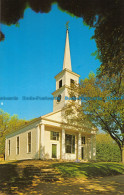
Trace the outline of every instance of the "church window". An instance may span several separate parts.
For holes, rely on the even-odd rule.
[[[71,86],[74,85],[74,80],[72,79],[70,79],[70,84]]]
[[[57,102],[60,102],[61,100],[61,95],[58,95],[57,100]]]
[[[51,131],[50,138],[52,140],[57,140],[58,142],[59,138],[59,132],[57,132]]]
[[[76,96],[72,96],[71,99],[74,101],[76,101]]]
[[[31,151],[31,132],[29,132],[28,135],[28,153],[32,152]]]
[[[8,140],[8,155],[10,155],[10,140]]]
[[[17,138],[17,154],[19,154],[19,135]]]
[[[84,144],[85,144],[85,137],[83,135],[81,138],[81,143]]]
[[[60,80],[59,83],[59,88],[63,87],[62,86],[62,80]]]
[[[65,141],[66,153],[75,153],[75,136],[73,135],[65,134]]]

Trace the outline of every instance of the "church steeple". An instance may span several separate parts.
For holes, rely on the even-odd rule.
[[[67,30],[66,31],[66,37],[65,48],[64,59],[63,66],[63,70],[60,72],[55,76],[56,82],[56,89],[52,94],[54,98],[53,105],[53,111],[61,110],[66,104],[67,102],[66,97],[69,97],[69,89],[72,83],[79,83],[79,79],[80,75],[79,75],[74,72],[72,72],[71,62],[70,51],[69,40],[68,23],[70,22],[67,22],[66,25]]]
[[[67,24],[66,37],[65,48],[64,57],[63,66],[63,70],[66,69],[70,70],[71,71],[72,71],[71,62],[70,50],[69,39],[69,35],[68,26]]]

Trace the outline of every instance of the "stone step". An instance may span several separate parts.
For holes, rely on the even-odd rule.
[[[60,173],[54,172],[33,172],[29,174],[43,175],[62,175]]]
[[[41,167],[35,167],[32,165],[28,165],[22,168],[18,168],[17,170],[20,176],[20,178],[19,183],[21,184],[22,183],[26,183],[24,182],[29,183],[27,182],[31,183],[34,178],[34,176],[38,176],[38,178],[42,181],[50,182],[55,181],[59,181],[61,178],[61,174],[57,172],[53,168],[45,166]],[[23,180],[22,182],[22,178],[23,176]]]
[[[51,178],[60,178],[60,175],[52,175],[49,174],[45,175],[39,175],[40,178],[50,177]]]
[[[30,173],[40,173],[38,172],[43,173],[51,173],[58,174],[55,170],[50,168],[51,169],[33,169],[27,168],[29,169],[23,169],[23,171],[26,171]],[[18,168],[18,173],[19,171],[22,172],[22,169],[19,170]]]
[[[37,169],[51,169],[51,167],[47,166],[37,166],[39,167],[31,165],[27,165],[23,168],[28,168],[32,169],[36,168]]]
[[[51,168],[35,168],[37,167],[33,168],[27,167],[23,169],[32,170],[30,171],[34,170],[38,170],[49,171],[55,170]]]
[[[25,170],[27,171],[23,171],[28,173],[31,174],[40,174],[38,173],[43,174],[47,173],[54,174],[61,174],[53,170],[51,171],[47,171],[35,170],[31,170],[33,171]],[[22,173],[21,171],[20,173]]]
[[[49,177],[45,177],[40,179],[43,181],[49,182],[47,181],[51,182],[55,181],[59,181],[61,179],[54,177],[56,178],[51,177],[53,178]]]

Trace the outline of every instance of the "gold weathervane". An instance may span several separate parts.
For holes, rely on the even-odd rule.
[[[66,24],[66,26],[65,24],[67,31],[70,27],[69,26],[69,21],[67,21]]]

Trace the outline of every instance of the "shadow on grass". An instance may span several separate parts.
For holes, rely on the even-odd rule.
[[[115,177],[109,177],[105,178],[102,176],[124,174],[124,165],[117,163],[78,163],[72,162],[56,163],[52,162],[51,167],[57,168],[61,172],[64,177],[79,177],[79,178],[67,180],[61,180],[57,182],[49,183],[51,182],[41,182],[35,173],[39,172],[41,170],[37,166],[42,164],[42,166],[45,166],[49,163],[46,161],[18,161],[5,164],[0,164],[0,193],[7,194],[17,194],[21,193],[27,195],[32,194],[36,194],[41,195],[39,194],[47,195],[51,194],[61,195],[65,194],[72,195],[79,194],[77,195],[88,194],[123,194],[124,190],[123,182],[124,176],[117,176],[116,180]],[[83,175],[88,178],[100,177],[104,178],[89,179],[88,180],[84,178],[80,179]],[[120,184],[117,180],[121,180]]]
[[[60,170],[59,171],[63,176],[64,177],[71,177],[69,178],[76,177],[85,177],[89,178],[100,177],[110,176],[113,175],[124,174],[124,165],[117,163],[86,163],[82,163],[68,162],[66,163],[62,163],[54,164],[51,166],[58,169],[56,170]]]
[[[123,183],[124,177],[122,174],[122,177],[119,176],[95,179],[78,179],[76,178],[75,180],[71,179],[53,183],[40,183],[32,189],[32,192],[29,188],[29,191],[26,193],[24,192],[25,195],[33,194],[44,195],[89,195],[93,194],[93,195],[97,194],[99,195],[104,194],[102,195],[108,194],[108,195],[112,194],[115,195],[120,194],[124,194],[124,188]],[[121,182],[118,182],[118,180],[121,180]],[[110,180],[107,180],[108,179]]]
[[[20,192],[26,188],[28,188],[28,186],[32,184],[33,179],[35,175],[36,174],[34,173],[39,171],[39,168],[35,167],[32,165],[27,166],[23,168],[21,168],[14,163],[10,163],[6,164],[0,164],[0,192],[8,194],[16,194],[16,191],[20,191]]]

